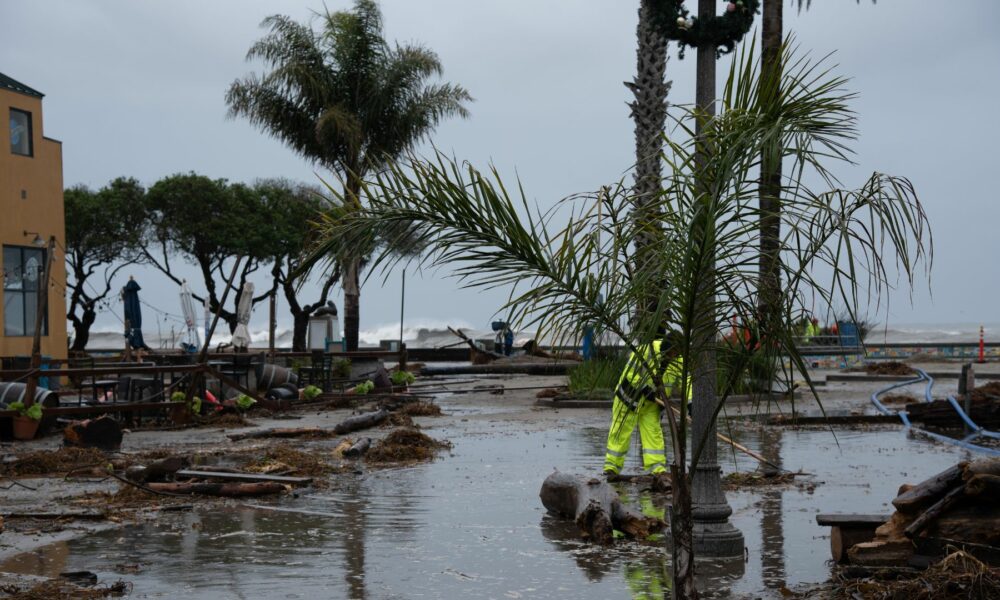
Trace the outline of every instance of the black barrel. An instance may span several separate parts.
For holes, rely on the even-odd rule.
[[[260,375],[258,378],[258,390],[267,391],[273,388],[286,383],[295,384],[298,382],[298,377],[291,369],[271,364],[263,364]]]
[[[27,384],[22,382],[0,382],[0,407],[5,407],[13,402],[24,402]],[[58,396],[48,389],[41,387],[36,387],[34,398],[34,402],[40,404],[45,407],[53,407],[58,406]]]

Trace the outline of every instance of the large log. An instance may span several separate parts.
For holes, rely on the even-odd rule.
[[[976,474],[965,482],[966,492],[969,496],[982,496],[987,502],[991,501],[995,504],[1000,504],[1000,476],[987,474]]]
[[[942,498],[953,488],[961,483],[965,467],[969,463],[961,462],[914,486],[894,499],[892,503],[899,512],[909,515],[916,515]]]
[[[248,439],[279,438],[312,437],[330,437],[331,431],[317,427],[303,427],[301,428],[278,428],[262,430],[233,434],[226,436],[233,441],[238,441]]]
[[[584,536],[600,544],[612,544],[614,530],[618,530],[632,537],[645,537],[654,532],[661,531],[666,525],[661,519],[645,516],[629,509],[623,505],[614,489],[603,480],[571,475],[557,471],[546,478],[540,492],[540,497],[545,508],[553,513],[574,519]]]
[[[343,455],[347,457],[359,457],[366,453],[370,448],[372,442],[371,438],[361,438],[357,443],[352,445],[343,452]]]
[[[347,433],[377,426],[387,419],[390,414],[388,410],[380,410],[347,418],[342,422],[335,426],[334,432],[341,435]]]
[[[945,539],[968,543],[992,546],[1000,546],[1000,508],[995,502],[991,504],[976,504],[954,508],[929,525],[922,535],[931,538]]]
[[[921,514],[908,525],[905,530],[905,536],[911,539],[917,535],[931,523],[939,518],[965,497],[966,493],[966,484],[960,484],[959,486],[952,489],[943,497]]]
[[[285,486],[279,483],[269,482],[260,482],[258,483],[151,483],[146,486],[153,491],[177,494],[191,494],[232,497],[246,497],[276,494],[285,491]]]
[[[968,481],[977,475],[985,475],[1000,476],[1000,459],[983,459],[971,462],[966,467],[963,475],[963,479]]]

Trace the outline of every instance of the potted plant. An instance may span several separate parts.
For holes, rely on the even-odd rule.
[[[25,407],[23,402],[16,401],[9,404],[7,408],[17,412],[17,416],[13,417],[13,438],[20,440],[30,440],[34,438],[37,432],[42,415],[42,407],[39,403],[34,403],[29,407]]]
[[[404,390],[408,389],[409,385],[415,381],[415,376],[410,372],[403,370],[396,370],[391,373],[390,378],[394,387],[403,389]]]

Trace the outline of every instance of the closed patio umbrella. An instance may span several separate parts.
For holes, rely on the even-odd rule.
[[[196,346],[200,346],[200,341],[197,326],[197,316],[192,292],[185,279],[182,283],[180,293],[180,303],[188,334],[188,342],[192,343]]]
[[[251,314],[254,286],[252,282],[246,282],[243,287],[240,296],[237,307],[237,325],[232,338],[233,345],[237,348],[247,348],[251,342],[248,326]]]
[[[149,349],[144,341],[141,329],[142,325],[141,308],[138,293],[141,288],[137,282],[130,277],[128,282],[123,289],[122,295],[124,306],[124,314],[126,327],[125,332],[125,336],[133,349]]]

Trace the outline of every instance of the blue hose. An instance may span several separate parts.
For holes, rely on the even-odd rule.
[[[922,370],[917,369],[918,377],[913,379],[895,383],[872,394],[871,400],[877,410],[883,414],[899,416],[905,429],[910,432],[972,451],[988,454],[994,456],[1000,456],[1000,449],[989,448],[977,445],[972,441],[980,437],[987,437],[1000,440],[1000,433],[986,430],[979,426],[973,421],[952,396],[947,397],[949,402],[964,422],[972,429],[973,433],[960,440],[914,427],[911,422],[905,410],[897,411],[890,410],[879,400],[879,396],[895,389],[926,381],[924,396],[925,402],[932,402],[932,388],[935,380]]]

